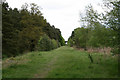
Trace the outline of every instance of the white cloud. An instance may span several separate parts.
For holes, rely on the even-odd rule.
[[[16,7],[20,9],[22,5],[22,4],[26,3],[30,4],[28,3],[35,3],[42,7],[44,9],[42,10],[41,10],[44,16],[51,25],[55,25],[55,27],[59,28],[61,30],[62,34],[62,35],[65,39],[66,40],[68,39],[72,32],[75,28],[80,27],[80,23],[78,22],[79,20],[79,13],[84,11],[86,5],[90,4],[90,3],[94,5],[92,6],[96,8],[95,9],[99,10],[100,13],[103,10],[101,9],[97,6],[98,3],[102,1],[103,0],[7,0],[8,4],[9,2],[10,7],[14,8]]]

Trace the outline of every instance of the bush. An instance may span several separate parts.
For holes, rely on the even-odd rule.
[[[119,50],[118,46],[116,46],[110,51],[114,54],[113,55],[119,54]]]
[[[56,40],[52,39],[51,42],[52,40],[53,49],[55,49],[59,47],[58,42]]]
[[[73,47],[74,43],[74,42],[70,37],[67,43],[68,46]]]
[[[38,43],[37,49],[40,51],[49,51],[54,49],[58,47],[58,45],[57,41],[53,39],[52,41],[47,35],[43,35],[40,39]]]

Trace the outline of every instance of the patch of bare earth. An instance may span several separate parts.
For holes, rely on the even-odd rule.
[[[4,62],[3,60],[2,67],[5,68],[6,68],[14,64],[18,65],[21,64],[25,64],[30,60],[26,59],[22,59],[22,58],[19,60],[18,60],[14,58],[10,58],[6,59]]]
[[[111,48],[109,47],[105,47],[103,48],[86,48],[86,51],[90,53],[101,53],[109,55],[111,52]],[[74,48],[81,51],[85,51],[85,49],[84,48],[80,48],[72,47]]]
[[[56,56],[47,64],[45,65],[48,65],[44,68],[42,69],[45,70],[41,73],[39,73],[34,75],[36,79],[37,78],[45,78],[48,74],[48,72],[52,70],[54,67],[53,66],[55,63],[57,59],[57,56]]]

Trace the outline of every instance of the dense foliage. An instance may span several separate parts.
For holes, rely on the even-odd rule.
[[[68,45],[72,46],[76,46],[78,48],[83,48],[85,49],[89,47],[102,47],[100,48],[107,47],[111,47],[113,53],[117,53],[118,54],[120,50],[120,1],[116,1],[110,2],[109,0],[106,4],[104,1],[104,7],[107,7],[107,9],[110,9],[105,11],[107,13],[103,14],[104,13],[100,14],[95,10],[93,9],[92,5],[90,5],[86,7],[86,12],[85,16],[80,16],[81,19],[80,20],[82,24],[82,27],[80,28],[75,29],[72,33],[73,34],[69,37],[68,41]]]
[[[58,47],[59,47],[59,46],[57,41],[53,39],[51,40],[47,35],[43,35],[40,39],[38,43],[37,49],[40,51],[49,51]]]
[[[32,3],[29,5],[25,3],[19,11],[17,8],[11,9],[8,4],[7,2],[3,2],[2,5],[2,24],[3,28],[2,31],[2,35],[3,43],[2,41],[3,46],[2,49],[3,57],[8,56],[15,56],[19,54],[21,54],[25,52],[32,51],[36,50],[36,48],[40,42],[38,42],[41,36],[43,36],[45,33],[49,38],[50,40],[51,38],[54,45],[54,48],[58,48],[56,46],[56,45],[63,46],[65,41],[61,35],[61,31],[53,26],[53,25],[51,26],[44,18],[40,10],[40,7],[33,3]],[[48,49],[49,50],[53,49],[53,47],[52,46],[48,46],[52,49]],[[41,46],[45,46],[48,44],[45,44]]]

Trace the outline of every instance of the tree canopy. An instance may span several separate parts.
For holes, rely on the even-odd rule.
[[[19,11],[17,8],[11,9],[8,4],[7,2],[3,2],[2,5],[2,24],[3,28],[2,30],[3,48],[2,46],[3,52],[3,57],[8,56],[13,56],[24,53],[24,52],[29,51],[34,51],[38,45],[40,38],[41,37],[45,34],[49,37],[48,41],[49,40],[51,39],[54,43],[56,45],[55,41],[57,44],[61,44],[58,46],[63,46],[65,42],[61,34],[61,31],[53,25],[51,26],[47,21],[42,14],[40,10],[40,7],[36,5],[38,4],[32,3],[30,5],[26,3],[25,3]],[[52,40],[53,39],[55,40]]]
[[[75,46],[79,48],[94,47],[111,47],[113,51],[113,53],[118,54],[120,50],[120,1],[119,1],[114,0],[114,1],[110,2],[112,1],[103,2],[104,4],[103,8],[104,7],[108,9],[105,12],[105,14],[101,13],[98,13],[97,10],[93,10],[95,9],[91,6],[93,5],[88,5],[85,10],[86,11],[85,16],[80,16],[80,22],[82,23],[82,27],[80,28],[75,29],[72,33],[68,40],[68,44],[71,46]]]

